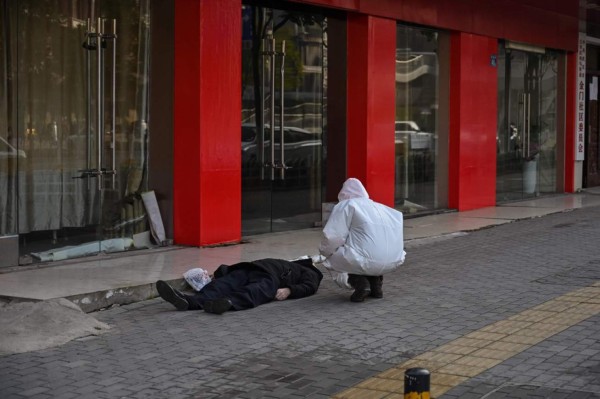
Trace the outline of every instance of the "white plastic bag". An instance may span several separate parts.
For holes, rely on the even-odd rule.
[[[207,271],[201,268],[194,268],[184,272],[183,276],[186,281],[195,291],[199,291],[207,284],[211,281],[211,277]]]

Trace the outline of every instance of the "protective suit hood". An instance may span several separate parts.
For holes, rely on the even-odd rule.
[[[338,195],[338,199],[340,202],[346,200],[354,198],[369,198],[369,195],[362,183],[358,179],[354,178],[349,178],[344,182],[343,186]]]

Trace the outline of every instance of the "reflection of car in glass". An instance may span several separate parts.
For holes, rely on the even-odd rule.
[[[404,142],[409,144],[409,149],[414,150],[434,150],[434,134],[421,131],[418,125],[413,121],[395,121],[395,136],[396,142]]]
[[[24,150],[19,150],[9,143],[4,138],[0,137],[0,159],[13,158],[26,158],[26,154]]]
[[[285,165],[291,167],[305,167],[311,164],[315,158],[320,156],[321,146],[321,135],[317,133],[313,133],[303,129],[294,127],[284,127],[284,145]],[[258,140],[258,133],[255,124],[242,124],[242,166],[259,162],[259,155],[257,150]],[[265,124],[264,135],[264,155],[265,163],[270,162],[270,127]],[[275,159],[277,163],[280,159],[280,143],[281,137],[279,127],[275,127]]]

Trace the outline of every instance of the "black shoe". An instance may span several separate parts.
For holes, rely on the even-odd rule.
[[[351,302],[363,302],[368,295],[369,297],[369,291],[365,290],[355,290],[353,294],[352,294],[350,298]]]
[[[383,298],[382,284],[383,280],[383,276],[369,276],[368,279],[370,286],[370,296],[374,298]]]
[[[156,283],[156,287],[159,294],[161,298],[175,306],[179,310],[189,310],[189,303],[185,297],[185,295],[176,289],[172,287],[164,281],[158,280]]]
[[[229,310],[233,307],[232,303],[229,299],[225,298],[220,298],[220,299],[205,301],[203,304],[203,308],[205,312],[216,314],[220,315]]]
[[[363,302],[369,294],[367,290],[369,283],[366,277],[361,275],[349,274],[348,282],[355,290],[353,294],[351,295],[350,300],[353,302]]]

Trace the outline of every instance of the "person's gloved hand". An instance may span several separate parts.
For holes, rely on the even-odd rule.
[[[315,255],[311,257],[313,264],[318,264],[323,263],[326,259],[326,257],[322,255]]]
[[[287,299],[291,293],[291,290],[288,288],[280,288],[282,289],[278,289],[276,293],[276,299],[281,301]]]

